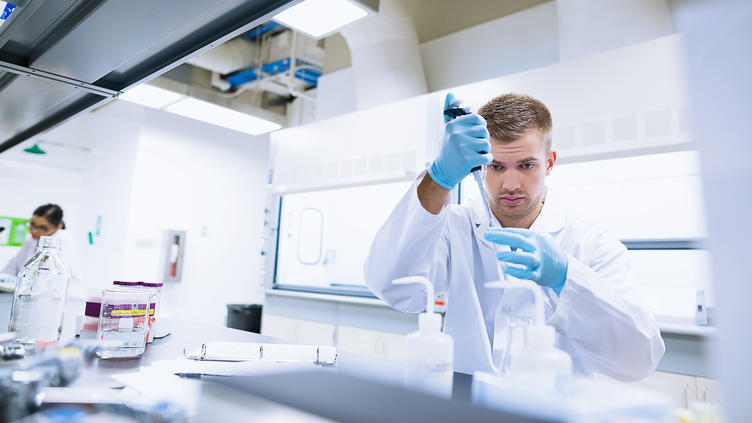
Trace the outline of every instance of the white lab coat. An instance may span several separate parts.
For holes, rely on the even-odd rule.
[[[60,239],[60,253],[61,257],[71,274],[71,280],[68,291],[68,296],[81,297],[85,294],[79,275],[78,258],[74,242],[67,231],[62,229],[55,232],[52,236]],[[36,252],[38,245],[38,240],[34,240],[29,234],[17,254],[0,270],[0,274],[5,274],[17,276],[28,261]]]
[[[365,265],[365,281],[373,293],[396,309],[405,312],[419,312],[425,309],[426,297],[423,288],[417,285],[394,285],[392,279],[419,274],[428,277],[434,284],[436,293],[449,292],[444,331],[453,337],[455,348],[455,370],[460,372],[493,371],[491,345],[493,337],[495,312],[503,293],[502,289],[484,287],[484,282],[499,280],[494,247],[482,237],[490,222],[480,199],[465,205],[446,205],[437,216],[423,209],[418,198],[416,189],[424,171],[401,200],[375,237]],[[558,336],[557,346],[571,355],[576,373],[581,374],[602,373],[622,381],[634,381],[644,378],[654,370],[666,350],[656,322],[638,289],[629,279],[627,251],[622,243],[602,228],[568,213],[549,200],[530,229],[550,236],[569,258],[566,283],[559,297],[548,287],[546,308],[547,324],[555,326]]]

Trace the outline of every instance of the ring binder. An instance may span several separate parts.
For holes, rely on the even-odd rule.
[[[217,342],[202,343],[199,348],[190,353],[187,348],[183,348],[182,354],[184,358],[200,361],[226,361],[230,362],[258,360],[284,362],[308,362],[319,366],[332,367],[336,366],[337,355],[336,348],[332,346],[317,346],[293,344],[267,344],[217,341]]]

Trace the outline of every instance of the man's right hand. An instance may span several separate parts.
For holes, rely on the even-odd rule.
[[[447,190],[453,189],[475,167],[489,164],[493,158],[490,148],[489,135],[485,121],[480,115],[473,113],[456,118],[448,122],[445,127],[444,140],[440,153],[429,169],[430,178]],[[459,101],[455,100],[453,95],[448,93],[445,102],[445,109],[451,107],[459,105]]]

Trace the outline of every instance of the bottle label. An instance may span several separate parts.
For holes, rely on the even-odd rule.
[[[105,304],[102,314],[106,318],[129,318],[133,317],[146,316],[147,312],[147,304]]]

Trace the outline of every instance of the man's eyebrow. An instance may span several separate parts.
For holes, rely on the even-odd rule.
[[[517,161],[517,164],[529,162],[538,161],[538,158],[534,156],[531,156],[524,158]],[[490,164],[503,164],[503,163],[495,159],[494,158]]]
[[[537,158],[533,156],[529,156],[529,157],[524,158],[517,161],[518,164],[522,163],[538,161],[538,159]]]

